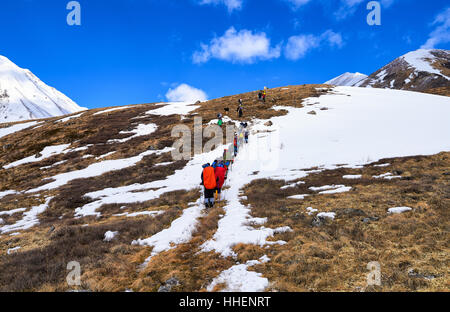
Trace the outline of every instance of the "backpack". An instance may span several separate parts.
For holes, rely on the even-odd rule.
[[[203,171],[203,184],[206,189],[215,189],[217,186],[216,179],[213,167],[206,167]]]

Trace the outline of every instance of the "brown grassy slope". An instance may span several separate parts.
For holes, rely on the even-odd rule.
[[[254,182],[246,189],[253,216],[269,217],[268,227],[290,225],[295,233],[278,234],[276,238],[288,241],[287,245],[264,250],[254,246],[241,245],[235,247],[240,262],[257,259],[267,253],[273,259],[269,264],[254,267],[273,282],[272,290],[354,290],[364,285],[366,258],[380,259],[384,273],[382,290],[424,290],[443,289],[442,284],[449,279],[441,276],[429,282],[419,278],[405,279],[403,267],[398,269],[393,258],[413,265],[422,274],[441,274],[448,265],[448,248],[442,238],[448,236],[448,215],[434,212],[435,207],[448,207],[448,175],[442,177],[441,172],[448,172],[448,158],[443,158],[423,157],[416,163],[414,158],[392,160],[393,166],[386,168],[365,168],[363,180],[342,180],[341,174],[357,173],[361,170],[342,169],[309,176],[306,185],[291,190],[277,190],[284,182],[267,180]],[[119,205],[107,205],[100,208],[101,218],[72,219],[74,209],[90,202],[83,195],[94,190],[159,180],[185,166],[185,161],[161,167],[153,167],[158,163],[171,161],[170,153],[159,156],[149,156],[133,167],[105,174],[100,177],[76,180],[60,188],[44,194],[55,196],[48,210],[39,216],[40,224],[17,236],[0,235],[0,290],[58,290],[63,291],[71,288],[65,282],[67,261],[78,260],[82,265],[82,289],[101,291],[122,291],[128,288],[137,291],[156,291],[169,277],[176,277],[180,282],[175,291],[201,291],[222,271],[234,265],[234,261],[212,253],[197,253],[200,245],[214,234],[222,211],[221,205],[200,219],[200,225],[192,241],[154,257],[145,270],[138,272],[137,268],[149,255],[152,248],[129,245],[133,239],[149,237],[165,228],[187,208],[187,204],[199,198],[198,190],[174,192],[152,201],[129,205],[123,211]],[[82,159],[83,155],[99,156],[116,150],[108,159],[115,159],[134,156],[150,148],[160,149],[171,145],[174,139],[169,136],[172,126],[181,122],[192,128],[193,118],[198,113],[206,124],[226,107],[230,108],[230,117],[237,120],[236,111],[239,97],[244,101],[244,121],[250,117],[267,118],[286,113],[270,109],[273,105],[301,107],[301,99],[325,93],[315,89],[322,84],[269,89],[266,104],[257,101],[257,91],[200,103],[201,107],[181,121],[179,116],[145,116],[144,112],[157,107],[153,104],[141,105],[95,117],[92,110],[64,124],[54,124],[51,118],[40,128],[26,130],[0,140],[0,147],[10,144],[6,150],[0,149],[0,165],[34,154],[49,144],[73,143],[73,147],[95,144],[87,150],[50,159],[11,170],[0,170],[0,190],[24,190],[43,184],[42,179],[60,173],[84,168],[95,162],[95,158]],[[385,216],[388,205],[396,206],[403,197],[414,201],[401,203],[417,208],[422,201],[430,207],[417,219],[406,219],[405,226],[389,216],[367,225],[355,217],[339,216],[335,222],[318,228],[311,228],[312,217],[305,215],[303,203],[328,212],[361,204],[361,210]],[[285,199],[289,195],[310,193],[305,186],[319,185],[337,183],[354,186],[354,191],[340,195],[312,196],[302,202]],[[158,131],[147,137],[137,138],[122,144],[104,144],[110,139],[124,138],[119,131],[134,129],[135,123],[157,123]],[[21,195],[13,195],[4,198],[0,204],[0,211],[43,203],[43,197],[37,198]],[[164,210],[164,214],[155,218],[148,217],[132,218],[111,216],[117,213],[142,210]],[[405,179],[388,182],[370,179],[371,175],[383,173],[390,170],[400,170]],[[108,243],[102,241],[106,230],[119,231],[118,239]],[[405,245],[401,240],[405,230],[416,238],[417,248],[409,237]],[[68,160],[64,164],[48,170],[38,170],[61,160]],[[21,213],[3,219],[9,224],[21,219]],[[6,250],[18,246],[23,247],[16,254],[6,255]],[[368,252],[361,261],[357,255],[363,255],[366,247]],[[398,216],[401,221],[412,214]],[[420,258],[420,252],[425,252],[426,258]],[[435,273],[429,266],[437,268]]]
[[[425,93],[433,94],[438,95],[446,96],[450,96],[450,86],[446,87],[442,87],[429,89],[422,91]]]
[[[189,192],[174,192],[145,203],[127,205],[124,211],[120,205],[106,205],[98,210],[102,214],[101,218],[90,217],[73,220],[74,209],[92,201],[83,195],[95,190],[163,179],[185,165],[183,161],[160,167],[153,167],[158,163],[171,161],[170,154],[158,156],[148,156],[134,167],[107,173],[99,177],[75,180],[53,191],[43,192],[39,198],[21,194],[4,197],[0,204],[1,211],[42,204],[45,196],[54,196],[49,208],[39,216],[40,224],[16,236],[0,235],[0,290],[64,290],[69,288],[65,283],[65,261],[79,260],[85,273],[83,288],[93,290],[114,291],[133,286],[137,290],[154,290],[161,286],[160,280],[148,280],[148,275],[136,275],[136,268],[149,254],[149,248],[128,245],[135,239],[148,237],[169,226],[172,221],[179,216],[188,203],[196,200],[199,195],[197,190]],[[115,151],[107,159],[115,159],[131,157],[151,148],[160,149],[172,145],[174,139],[170,137],[172,127],[181,122],[189,127],[193,128],[193,117],[200,113],[205,123],[216,117],[217,111],[224,109],[220,106],[243,97],[246,117],[250,113],[259,118],[282,114],[269,108],[274,104],[300,106],[301,99],[320,94],[313,86],[293,86],[286,90],[277,89],[269,90],[266,105],[257,101],[255,92],[201,103],[201,107],[181,121],[178,115],[164,117],[145,115],[146,111],[159,107],[154,104],[145,104],[94,116],[99,110],[86,111],[82,116],[63,123],[56,122],[61,117],[42,120],[38,128],[33,127],[0,139],[0,166],[39,153],[45,146],[71,143],[71,149],[91,145],[87,150],[55,156],[39,162],[24,165],[8,170],[0,169],[0,190],[13,190],[24,191],[49,182],[42,180],[57,174],[85,168],[98,161],[96,157]],[[169,252],[175,260],[170,262],[163,261],[167,255],[155,258],[155,264],[147,268],[151,271],[158,271],[161,278],[171,274],[172,270],[179,265],[186,276],[184,286],[180,289],[197,290],[203,288],[217,272],[230,266],[229,260],[223,259],[216,255],[194,255],[194,250],[212,234],[217,226],[217,213],[212,213],[201,220],[202,225],[192,241],[179,249],[189,249],[191,254],[187,259],[178,249]],[[106,144],[107,140],[128,137],[118,132],[134,129],[137,123],[151,123],[158,124],[158,130],[150,136],[137,138],[125,143]],[[162,210],[167,212],[158,218],[144,217],[138,219],[112,216],[117,213],[142,210]],[[217,262],[219,266],[211,265],[211,273],[204,274],[202,283],[197,274],[192,275],[190,268],[209,261]],[[105,244],[102,239],[106,230],[120,231],[119,240]],[[22,213],[3,218],[7,225],[22,219]],[[7,249],[22,246],[17,254],[5,255]],[[44,170],[39,169],[64,160],[63,164]],[[233,113],[237,104],[228,105]],[[158,258],[162,260],[164,267],[160,267]],[[87,154],[94,157],[83,159]]]
[[[218,112],[226,115],[235,120],[247,121],[252,118],[267,119],[274,116],[284,115],[286,112],[272,110],[271,107],[275,105],[283,106],[302,107],[302,102],[305,98],[312,97],[317,97],[328,92],[328,86],[324,85],[302,85],[298,86],[291,86],[269,89],[267,92],[266,103],[258,100],[258,94],[259,90],[242,94],[224,97],[204,102],[200,108],[195,111],[207,121],[217,118]],[[240,120],[236,111],[239,104],[239,99],[243,99],[244,115]],[[231,112],[225,113],[224,108],[229,108]],[[320,88],[324,88],[322,91]]]
[[[256,266],[255,270],[263,273],[272,283],[270,289],[284,291],[448,291],[450,256],[449,258],[450,224],[449,216],[450,198],[450,153],[441,153],[437,155],[390,159],[384,160],[392,165],[382,168],[371,165],[361,169],[344,169],[330,170],[308,176],[303,180],[305,184],[283,190],[284,181],[261,180],[253,182],[244,189],[254,216],[268,218],[267,227],[290,226],[294,232],[279,235],[274,238],[286,240],[288,244],[272,248],[269,253],[272,262]],[[366,266],[371,260],[381,263],[382,287],[367,287],[366,281],[367,271]],[[321,196],[311,191],[309,187],[343,183],[352,187],[352,192]],[[336,212],[336,220],[326,222],[320,226],[313,226],[314,215],[306,214],[306,207],[313,207],[322,212]],[[386,209],[399,206],[410,206],[414,211],[398,215],[388,215]],[[371,177],[387,172],[401,174],[403,178],[390,181]],[[298,194],[311,194],[303,200],[293,200],[286,197]],[[355,180],[342,179],[342,175],[362,174],[362,178]],[[255,246],[239,246],[243,250],[254,250]]]

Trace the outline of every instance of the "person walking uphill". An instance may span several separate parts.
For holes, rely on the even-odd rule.
[[[214,207],[214,194],[217,187],[217,181],[218,181],[215,175],[214,169],[209,163],[204,165],[203,166],[203,170],[201,176],[202,183],[200,184],[204,186],[205,208],[210,208]]]
[[[242,105],[239,105],[237,109],[238,114],[239,118],[242,118],[243,114],[243,109]]]
[[[221,191],[225,181],[226,177],[226,169],[224,164],[222,160],[215,169],[215,174],[217,181],[217,186],[216,190],[218,195],[218,199],[220,200]]]

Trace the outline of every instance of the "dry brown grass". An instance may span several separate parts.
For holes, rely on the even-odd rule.
[[[278,235],[275,239],[285,239],[288,244],[270,249],[269,256],[273,260],[266,264],[255,266],[256,271],[263,273],[272,283],[271,290],[291,291],[448,291],[449,229],[450,185],[449,181],[450,153],[442,153],[434,156],[401,158],[385,160],[392,165],[385,168],[367,166],[363,169],[338,169],[310,175],[303,180],[306,184],[284,190],[278,189],[285,184],[281,181],[261,180],[255,181],[245,188],[245,194],[253,208],[252,214],[257,217],[269,217],[267,226],[274,227],[288,225],[294,232]],[[366,287],[367,263],[378,260],[382,268],[382,287]],[[329,184],[343,184],[354,187],[351,192],[331,195],[315,195],[307,188]],[[305,213],[307,207],[337,213],[336,219],[318,227],[312,226],[313,217]],[[402,173],[404,179],[392,181],[373,179],[372,175],[388,172]],[[405,206],[413,208],[413,212],[396,215],[387,215],[387,208]],[[433,280],[407,275],[412,268],[421,274],[435,276]],[[341,177],[345,174],[362,174],[363,178],[359,180],[346,180]],[[312,193],[303,200],[289,200],[289,195]],[[379,218],[378,221],[362,222],[365,217]]]
[[[217,118],[217,114],[221,113],[235,120],[247,121],[253,118],[268,119],[274,116],[286,115],[286,111],[276,111],[270,108],[275,105],[284,106],[303,107],[302,101],[309,97],[317,97],[328,92],[325,90],[317,90],[317,88],[325,88],[328,86],[322,85],[303,85],[301,86],[289,86],[282,88],[275,88],[267,90],[266,104],[258,100],[258,94],[259,90],[242,94],[225,97],[208,101],[202,104],[201,108],[197,109],[194,113],[201,115],[206,122]],[[243,118],[238,118],[237,110],[239,98],[243,100],[244,114]],[[225,113],[224,108],[229,108],[231,112]]]
[[[445,87],[433,88],[422,91],[425,93],[433,94],[438,95],[446,96],[450,96],[450,86],[446,86],[448,87]]]
[[[273,261],[249,268],[262,273],[272,282],[271,290],[297,291],[302,290],[352,290],[365,289],[365,265],[372,260],[381,261],[383,272],[383,288],[366,290],[444,290],[448,289],[448,237],[449,175],[448,152],[436,156],[393,159],[387,168],[341,169],[312,174],[305,179],[306,184],[282,191],[283,181],[262,180],[251,183],[245,190],[254,217],[268,217],[268,227],[289,226],[295,231],[275,235],[274,240],[282,239],[289,243],[284,246],[275,245],[267,250],[257,246],[240,244],[234,247],[239,262],[257,259],[266,253]],[[49,208],[38,217],[41,224],[16,236],[0,235],[0,291],[64,291],[70,289],[65,282],[67,261],[77,260],[82,264],[82,289],[98,291],[156,291],[172,276],[181,282],[172,291],[202,291],[218,274],[234,265],[236,260],[222,258],[219,254],[199,252],[200,246],[214,235],[223,210],[223,202],[199,219],[199,225],[191,241],[154,257],[145,269],[138,271],[139,267],[150,254],[151,248],[131,245],[132,240],[149,237],[166,228],[187,208],[187,203],[198,200],[199,190],[171,192],[151,201],[126,205],[126,209],[120,209],[122,205],[104,205],[99,210],[101,217],[73,218],[74,209],[91,202],[84,194],[101,189],[160,180],[186,165],[184,160],[166,166],[154,167],[159,163],[171,161],[170,154],[146,157],[133,167],[107,173],[99,177],[75,180],[57,189],[43,193],[38,197],[21,194],[4,197],[0,203],[0,211],[41,204],[46,196],[54,196]],[[82,159],[83,154],[98,156],[115,151],[108,159],[132,157],[151,148],[160,149],[172,145],[174,139],[169,136],[174,124],[182,123],[192,128],[195,114],[201,115],[205,124],[229,106],[231,119],[237,119],[235,111],[240,97],[244,103],[244,120],[277,116],[286,112],[269,109],[274,105],[302,107],[302,99],[326,93],[315,89],[323,84],[270,89],[265,104],[257,100],[257,91],[208,101],[181,121],[178,115],[163,117],[144,115],[146,111],[159,107],[154,104],[147,104],[95,116],[96,109],[63,124],[53,122],[56,118],[48,119],[41,128],[25,130],[0,139],[0,166],[41,151],[45,146],[72,143],[76,147],[94,144],[87,150],[65,155],[59,155],[40,162],[25,165],[9,170],[0,169],[0,190],[26,190],[46,183],[43,179],[59,173],[82,169],[95,162],[95,158]],[[289,195],[312,193],[307,187],[326,184],[345,184],[353,187],[352,192],[335,195],[309,196],[304,201],[288,200]],[[120,131],[133,129],[137,123],[156,123],[159,129],[150,136],[140,137],[121,144],[105,144],[108,140],[124,138]],[[311,227],[313,217],[303,213],[308,206],[339,213],[336,220],[319,227]],[[132,212],[144,210],[164,210],[165,214],[155,217],[125,218],[112,215],[126,211]],[[414,212],[398,216],[386,216],[386,208],[407,205],[415,208]],[[403,180],[374,180],[371,175],[400,170]],[[430,281],[405,274],[410,267],[422,274],[435,274],[436,278]],[[118,239],[108,243],[102,241],[107,230],[119,231]],[[364,174],[361,180],[342,180],[343,174]],[[21,213],[8,217],[2,217],[8,225],[22,218]],[[66,159],[65,164],[46,170],[38,169]],[[22,246],[17,254],[5,255],[8,248]],[[360,222],[366,217],[379,217],[379,221]],[[348,214],[347,208],[361,209],[362,213]]]

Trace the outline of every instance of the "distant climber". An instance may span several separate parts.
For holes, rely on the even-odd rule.
[[[236,133],[235,132],[234,139],[234,143],[233,141],[234,147],[234,155],[236,158],[238,151],[238,137]]]
[[[245,139],[245,143],[247,144],[249,139],[249,132],[246,128],[244,135]]]
[[[239,105],[237,109],[238,114],[239,118],[242,118],[243,114],[243,106],[241,105]]]
[[[206,208],[210,208],[214,207],[214,194],[217,187],[217,179],[214,172],[214,168],[208,163],[204,165],[203,166],[203,170],[201,176],[202,183],[200,184],[204,186],[204,190],[205,206]]]
[[[223,125],[223,116],[220,112],[217,117],[218,117],[218,125],[221,126]]]
[[[266,94],[267,96],[266,88],[263,90],[262,97],[263,102],[266,102]]]
[[[262,99],[262,91],[259,91],[258,96],[258,100],[261,101]]]

